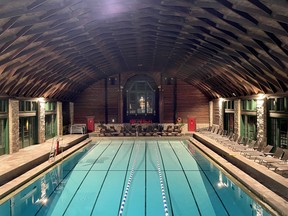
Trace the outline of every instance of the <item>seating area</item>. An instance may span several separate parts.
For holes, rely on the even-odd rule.
[[[161,124],[124,124],[116,126],[112,125],[107,125],[103,124],[99,126],[98,126],[100,130],[99,131],[99,136],[128,136],[126,137],[135,136],[179,136],[183,135],[182,132],[181,126],[177,124],[170,124],[165,126]]]
[[[228,134],[226,130],[222,130],[217,127],[212,126],[205,130],[198,131],[202,134],[214,140],[218,143],[231,150],[238,153],[255,162],[260,164],[277,173],[287,178],[288,176],[288,149],[284,149],[279,147],[275,147],[268,144],[266,145],[264,141],[252,140],[248,138],[240,136],[237,134],[232,133]]]

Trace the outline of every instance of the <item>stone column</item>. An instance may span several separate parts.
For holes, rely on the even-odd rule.
[[[223,105],[224,103],[222,99],[219,99],[219,128],[222,130],[224,130],[224,107]]]
[[[9,151],[10,155],[12,153],[18,152],[20,148],[19,131],[19,102],[18,100],[10,99],[8,101],[9,104],[8,107],[8,116],[9,134]]]
[[[263,141],[266,145],[267,143],[266,137],[267,131],[267,100],[265,99],[257,99],[256,104],[257,125],[257,139],[260,143],[261,142]]]
[[[238,134],[239,136],[241,132],[241,124],[240,126],[241,122],[241,99],[236,99],[238,100],[234,100],[234,133]]]
[[[70,119],[70,124],[73,125],[74,123],[74,103],[73,102],[69,102],[69,119],[70,117],[69,121]]]
[[[38,142],[41,143],[45,142],[45,102],[46,101],[43,100],[39,101],[38,106]]]
[[[209,104],[209,126],[212,126],[213,124],[213,101],[210,101]]]
[[[62,102],[57,102],[57,116],[56,114],[57,120],[57,134],[58,136],[62,136],[63,134],[63,122],[62,107]]]

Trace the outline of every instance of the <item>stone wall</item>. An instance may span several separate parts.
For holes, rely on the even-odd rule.
[[[9,126],[9,151],[10,155],[12,153],[18,152],[20,148],[19,131],[19,101],[17,100],[9,99],[9,112],[8,116]]]
[[[266,99],[258,99],[257,102],[256,115],[257,113],[257,139],[260,143],[261,142],[263,141],[266,145],[267,143],[266,135],[267,133],[267,113],[267,106]]]
[[[240,127],[241,119],[241,101],[239,98],[238,100],[234,100],[234,133],[238,134],[239,136],[241,132],[241,125]]]
[[[41,143],[45,142],[45,101],[39,101],[38,108],[38,142]]]
[[[220,99],[219,102],[219,128],[223,130],[224,130],[224,108],[223,104],[224,104],[223,100]]]
[[[57,118],[57,135],[62,136],[63,134],[63,123],[62,108],[62,102],[57,102],[57,116],[56,114]]]
[[[213,124],[213,101],[210,101],[209,104],[209,126],[212,126]]]

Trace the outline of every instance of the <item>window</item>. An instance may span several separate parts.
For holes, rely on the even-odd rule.
[[[273,99],[269,99],[268,102],[268,109],[274,111],[272,110],[276,110],[276,100],[274,97]]]
[[[256,100],[242,100],[241,102],[241,106],[242,110],[251,111],[256,111]]]
[[[8,153],[7,145],[8,141],[7,128],[7,119],[0,119],[0,155]]]
[[[152,88],[147,81],[136,81],[131,85],[129,89],[127,89],[127,115],[135,114],[134,115],[142,114],[146,115],[147,114],[155,114],[155,102],[154,100],[155,96],[155,92]]]
[[[6,100],[0,100],[0,113],[6,113],[8,110],[8,101]]]
[[[46,115],[45,118],[45,138],[48,139],[52,138],[57,135],[57,130],[56,115],[52,114],[54,115]]]
[[[242,115],[241,122],[241,136],[248,138],[252,140],[256,140],[257,138],[257,117],[255,116],[246,115]]]
[[[29,101],[25,100],[23,101],[19,101],[19,111],[22,112],[35,112],[37,109],[37,105],[36,101]]]
[[[234,113],[225,113],[224,116],[224,131],[225,129],[228,133],[229,134],[234,132]]]
[[[46,102],[45,106],[45,110],[48,111],[55,111],[56,109],[56,102]]]
[[[268,101],[268,109],[271,111],[288,112],[288,97],[283,97],[281,98],[270,98]]]
[[[33,117],[20,117],[19,120],[19,139],[20,137],[21,148],[23,148],[27,147],[36,143],[36,136],[37,131],[36,122],[36,118],[35,116]]]
[[[288,119],[280,118],[271,118],[270,129],[270,144],[274,146],[284,148],[288,148]]]
[[[224,104],[224,108],[227,109],[234,109],[234,101],[225,101]]]

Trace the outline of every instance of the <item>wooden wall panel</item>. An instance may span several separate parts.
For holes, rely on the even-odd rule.
[[[164,85],[162,86],[163,102],[163,114],[162,112],[163,118],[163,123],[172,123],[174,119],[173,120],[174,114],[174,102],[173,98],[174,86],[172,85]]]
[[[111,123],[112,123],[112,119],[114,119],[114,123],[118,123],[118,118],[119,112],[118,114],[119,104],[119,98],[120,100],[119,93],[120,93],[119,88],[118,82],[115,83],[115,85],[110,85],[112,84],[108,82],[107,88],[108,104],[107,102],[108,108],[108,122]]]
[[[177,80],[177,97],[176,117],[181,117],[186,124],[188,117],[197,117],[197,123],[205,124],[209,124],[209,103],[208,98],[203,95],[198,89],[182,81]],[[86,116],[95,116],[95,122],[105,121],[105,81],[102,80],[89,87],[79,95],[79,96],[74,102],[75,117],[74,122],[77,123],[86,123]],[[117,120],[122,113],[120,108],[122,104],[120,100],[120,95],[122,92],[118,89],[125,84],[128,78],[136,73],[128,73],[121,75],[121,80],[117,77],[116,83],[112,86],[108,79],[107,86],[107,106],[108,122],[111,123],[112,119],[115,119],[115,123],[122,123]],[[163,84],[161,93],[163,98],[163,111],[161,114],[163,119],[162,123],[173,123],[174,117],[174,84],[168,85]],[[154,74],[153,77],[159,79],[159,74]]]
[[[209,123],[209,101],[207,97],[201,93],[198,89],[193,86],[186,83],[180,80],[177,80],[177,117],[181,117],[182,118],[184,123],[187,123],[187,119],[192,117],[196,117],[196,122],[201,124],[205,124]]]
[[[98,82],[97,82],[89,87],[80,94],[74,102],[74,121],[76,124],[79,123],[86,123],[86,116],[95,116],[95,122],[105,121],[105,82],[106,81],[102,80]]]

